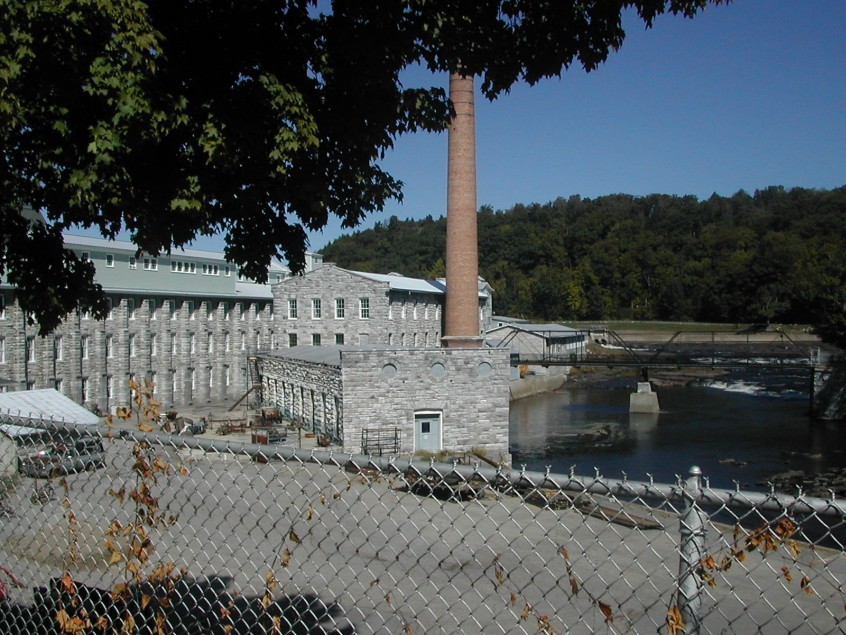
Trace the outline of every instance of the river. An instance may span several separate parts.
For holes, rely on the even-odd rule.
[[[621,478],[624,471],[631,480],[647,480],[649,474],[658,482],[673,482],[693,465],[700,466],[713,487],[732,488],[737,481],[743,489],[767,490],[766,481],[772,475],[790,470],[803,470],[814,473],[846,464],[843,453],[846,446],[846,423],[812,421],[808,415],[808,374],[804,371],[767,371],[758,369],[738,371],[691,385],[657,387],[661,413],[654,415],[632,414],[628,411],[630,393],[635,389],[637,377],[586,384],[566,383],[561,390],[516,401],[511,405],[510,422],[512,464],[541,471],[550,465],[553,472],[568,473],[573,465],[577,475],[593,475],[596,467],[607,478]]]

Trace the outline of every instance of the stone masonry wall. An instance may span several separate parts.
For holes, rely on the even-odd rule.
[[[362,428],[401,428],[401,453],[415,452],[414,414],[419,410],[442,414],[443,449],[460,452],[476,447],[485,447],[488,457],[497,460],[501,456],[508,461],[509,419],[509,352],[501,349],[452,349],[432,348],[424,349],[343,351],[341,364],[343,385],[345,451],[360,452]]]
[[[287,347],[291,344],[290,335],[296,335],[296,345],[311,345],[315,334],[320,335],[321,345],[334,345],[336,334],[343,334],[346,346],[386,341],[385,325],[388,313],[387,285],[353,275],[330,264],[326,264],[318,269],[303,276],[293,276],[273,286],[274,300],[274,312],[283,321],[284,333],[280,340],[280,347]],[[363,297],[369,301],[369,318],[360,318],[360,301]],[[340,298],[344,300],[344,318],[337,318],[335,314],[335,301]],[[315,298],[320,300],[321,317],[313,317],[312,302]],[[297,300],[297,317],[290,315],[289,300]]]
[[[277,407],[289,421],[300,421],[305,429],[328,435],[337,443],[343,443],[341,392],[341,373],[339,367],[262,354],[258,359],[258,368],[262,381],[262,405]]]
[[[108,294],[114,310],[104,321],[73,313],[54,333],[42,338],[37,333],[36,327],[27,324],[11,290],[5,290],[3,310],[0,314],[0,339],[6,355],[0,359],[0,377],[13,381],[14,389],[55,388],[77,402],[106,411],[129,403],[129,380],[155,380],[157,397],[165,407],[239,399],[249,387],[248,355],[275,347],[282,328],[269,300],[172,296],[131,296],[127,294]]]

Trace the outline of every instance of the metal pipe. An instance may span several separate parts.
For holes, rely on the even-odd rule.
[[[691,635],[699,635],[701,622],[700,610],[702,602],[703,581],[697,573],[700,563],[705,555],[705,543],[706,525],[703,512],[696,506],[696,500],[701,489],[700,482],[702,471],[698,466],[692,466],[689,471],[690,475],[686,482],[684,491],[685,503],[680,519],[679,587],[677,596],[678,606],[684,622],[684,633]]]

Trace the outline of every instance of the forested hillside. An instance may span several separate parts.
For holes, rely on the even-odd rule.
[[[846,303],[846,187],[830,191],[773,187],[750,194],[741,191],[730,197],[716,196],[701,201],[695,197],[610,195],[592,199],[575,196],[546,204],[520,205],[502,212],[483,207],[479,214],[480,274],[493,285],[495,313],[544,320],[642,319],[826,324],[828,328],[843,329]],[[322,250],[326,260],[346,268],[377,272],[396,272],[415,277],[435,277],[444,275],[445,220],[400,221],[394,216],[390,221],[332,242]]]

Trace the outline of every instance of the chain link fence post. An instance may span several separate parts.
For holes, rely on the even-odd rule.
[[[702,600],[703,582],[697,573],[701,561],[705,554],[705,539],[706,529],[702,514],[696,504],[695,500],[701,490],[700,479],[703,471],[697,466],[692,466],[689,471],[690,476],[684,483],[684,495],[685,505],[680,518],[680,550],[678,603],[684,622],[686,635],[699,635],[701,623],[700,611]]]

